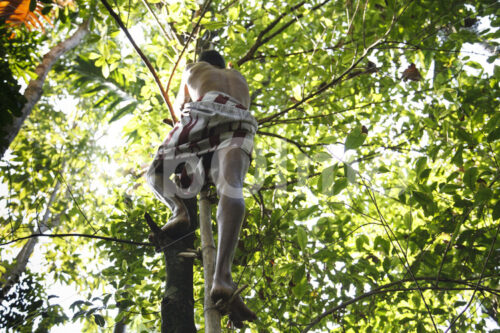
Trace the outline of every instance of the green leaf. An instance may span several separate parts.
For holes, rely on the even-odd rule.
[[[342,190],[346,188],[348,184],[348,181],[346,177],[343,177],[336,180],[334,185],[333,188],[333,193],[331,194],[335,195],[339,194]]]
[[[490,143],[494,141],[499,139],[500,137],[500,127],[497,127],[497,128],[490,132],[487,137],[487,141]]]
[[[324,168],[321,174],[318,183],[319,187],[320,186],[319,190],[324,194],[328,193],[326,191],[331,187],[334,182],[334,181],[336,174],[337,169],[337,165],[331,165],[331,166]]]
[[[50,6],[46,6],[42,9],[41,13],[44,15],[48,15],[52,9],[52,6],[48,5]]]
[[[102,67],[102,74],[104,78],[107,78],[108,77],[110,73],[110,69],[108,65],[109,64],[104,63]]]
[[[481,65],[478,62],[474,61],[470,61],[466,63],[466,65],[471,67],[475,69],[481,70],[483,69]]]
[[[302,281],[292,288],[292,292],[298,299],[302,299],[303,297],[306,293],[308,289],[308,286],[307,281],[303,280]]]
[[[418,179],[419,178],[421,173],[424,169],[427,164],[427,158],[425,155],[424,157],[420,157],[416,162],[415,167],[415,171]]]
[[[305,279],[306,274],[305,271],[305,266],[303,265],[298,266],[300,267],[294,267],[294,269],[292,273],[292,281],[297,284],[298,283]]]
[[[498,201],[497,201],[493,208],[492,217],[494,221],[500,218],[500,200]]]
[[[208,22],[203,24],[203,26],[208,30],[216,30],[222,28],[226,26],[226,23],[222,22]]]
[[[104,327],[105,325],[106,324],[104,319],[103,316],[102,316],[98,314],[93,314],[95,323],[100,327]]]
[[[118,110],[112,117],[109,121],[109,123],[111,123],[123,117],[124,116],[133,112],[137,106],[137,104],[138,103],[134,102],[132,103],[131,103]]]
[[[467,169],[464,174],[463,179],[464,184],[472,190],[474,191],[476,186],[476,183],[478,175],[478,168],[476,167],[472,167],[468,169]]]
[[[470,133],[468,133],[465,129],[461,128],[458,128],[456,133],[457,133],[458,140],[459,139],[468,143],[469,144],[474,144],[474,142],[473,138]]]
[[[425,205],[431,204],[433,202],[431,197],[426,193],[418,191],[412,191],[413,196],[420,204]]]
[[[356,172],[349,164],[345,163],[344,165],[344,169],[345,175],[350,184],[354,184],[356,179]]]
[[[444,184],[440,189],[442,193],[452,194],[456,192],[460,187],[460,186],[453,184]]]
[[[369,240],[367,236],[362,234],[356,238],[356,242],[355,240],[357,250],[361,252],[364,251],[363,245],[369,243]]]
[[[359,126],[355,128],[347,135],[347,136],[344,147],[344,151],[346,151],[350,149],[355,149],[361,146],[364,142],[366,140],[367,134],[362,132],[362,128],[363,127]]]
[[[378,173],[387,173],[391,171],[386,167],[384,166],[380,166],[377,170]]]
[[[488,201],[493,195],[493,193],[491,189],[486,187],[482,188],[480,188],[477,192],[474,198],[475,198],[476,203],[483,203]]]
[[[101,58],[101,54],[96,53],[94,52],[90,52],[88,57],[90,60],[94,60],[100,58]]]
[[[30,0],[29,9],[30,12],[34,12],[37,6],[37,0]]]
[[[299,227],[297,231],[297,240],[301,249],[302,249],[304,252],[307,246],[307,234],[303,227]]]
[[[381,248],[383,252],[387,255],[389,254],[390,248],[390,242],[380,236],[377,236],[375,239],[374,244],[374,248],[377,250],[381,250],[378,248]]]

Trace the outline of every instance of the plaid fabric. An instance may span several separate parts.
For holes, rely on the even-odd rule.
[[[239,147],[250,156],[253,149],[253,139],[258,126],[255,119],[246,108],[230,96],[216,91],[211,91],[202,96],[198,101],[184,104],[180,121],[176,124],[160,147],[148,172],[147,178],[148,182],[157,193],[161,184],[160,173],[163,180],[175,172],[178,166],[184,163],[191,164],[190,170],[202,168],[202,163],[198,163],[201,157],[218,150],[228,147]],[[194,160],[197,166],[192,166]]]

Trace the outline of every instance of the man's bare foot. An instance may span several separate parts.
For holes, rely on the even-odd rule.
[[[255,313],[248,308],[243,301],[243,299],[238,295],[232,300],[231,304],[227,304],[227,312],[229,313],[229,317],[236,327],[241,327],[243,321],[253,321],[257,318]],[[232,283],[225,283],[214,279],[214,283],[210,293],[212,300],[215,305],[220,299],[224,302],[230,301],[231,297],[238,288]]]

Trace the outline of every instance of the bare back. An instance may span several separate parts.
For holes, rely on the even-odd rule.
[[[221,69],[213,66],[205,62],[199,62],[187,68],[184,73],[186,80],[187,91],[192,101],[196,101],[205,94],[210,91],[218,91],[229,95],[238,101],[244,106],[248,108],[250,103],[249,91],[247,83],[245,79],[238,71],[230,69]]]

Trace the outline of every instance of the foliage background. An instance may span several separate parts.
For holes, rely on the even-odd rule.
[[[258,312],[258,321],[248,325],[247,331],[264,332],[401,332],[447,331],[453,322],[454,331],[483,332],[499,323],[499,245],[500,191],[499,140],[500,134],[498,45],[500,8],[496,1],[247,1],[213,1],[181,66],[193,59],[196,49],[210,42],[247,78],[252,96],[251,110],[260,123],[246,189],[247,214],[233,268],[235,280],[252,287],[246,298],[250,307]],[[42,31],[19,28],[2,28],[1,43],[6,55],[1,73],[13,73],[8,87],[23,92],[14,82],[25,84],[44,53],[71,33],[83,20],[91,17],[91,33],[84,42],[61,59],[45,84],[43,96],[1,164],[2,193],[1,242],[6,243],[38,232],[44,214],[51,234],[75,233],[146,242],[148,231],[142,217],[146,210],[159,222],[170,215],[145,186],[143,174],[169,127],[161,122],[168,114],[151,75],[100,2],[42,2],[55,26]],[[49,237],[35,248],[43,257],[39,274],[27,270],[14,291],[2,303],[0,310],[14,317],[6,325],[25,332],[77,321],[88,331],[111,331],[117,322],[126,323],[131,331],[158,330],[164,263],[152,248],[84,237]],[[163,33],[143,2],[115,1],[113,5],[164,82],[196,22],[200,5],[192,1],[149,1],[167,34]],[[63,310],[49,284],[55,282],[78,289],[81,299]],[[203,269],[199,262],[195,277],[196,323],[203,331]],[[24,241],[1,245],[0,273],[7,274]],[[407,80],[409,63],[414,63],[421,76],[419,81]],[[39,285],[35,296],[24,290],[23,283]],[[1,96],[3,103],[22,100],[14,95]],[[181,73],[176,73],[171,94],[176,91]],[[489,71],[476,60],[487,60]]]

